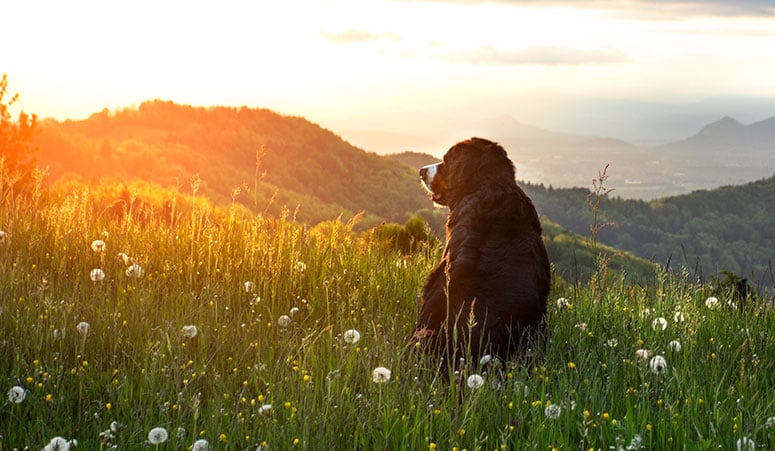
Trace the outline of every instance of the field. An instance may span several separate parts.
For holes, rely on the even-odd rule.
[[[280,218],[246,218],[233,211],[217,215],[207,206],[196,207],[176,224],[108,219],[91,210],[88,192],[82,191],[57,199],[34,198],[24,204],[7,201],[0,210],[0,331],[0,385],[7,396],[0,405],[0,450],[54,448],[76,442],[79,449],[444,449],[754,449],[775,447],[775,310],[767,302],[711,296],[713,288],[664,273],[655,286],[628,286],[621,277],[601,276],[579,286],[557,282],[549,301],[549,338],[545,348],[518,362],[465,361],[458,376],[439,375],[432,360],[406,347],[417,312],[417,293],[442,249],[434,246],[409,255],[393,251],[371,235],[352,232],[352,224],[333,221],[311,228],[294,223],[292,213]]]

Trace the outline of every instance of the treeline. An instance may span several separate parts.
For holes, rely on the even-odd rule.
[[[591,193],[588,189],[559,189],[538,185],[523,183],[524,188],[534,200],[540,212],[556,222],[578,234],[591,236],[590,224],[604,225],[595,236],[601,242],[675,269],[685,269],[694,277],[710,280],[723,271],[739,274],[753,283],[771,287],[775,252],[775,222],[772,215],[775,210],[775,176],[741,186],[727,187],[661,199],[649,202],[604,196],[600,200],[597,221],[589,201]]]

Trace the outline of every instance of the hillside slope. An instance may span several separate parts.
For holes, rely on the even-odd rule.
[[[39,164],[50,166],[50,182],[75,179],[90,183],[125,182],[140,179],[166,187],[177,187],[183,192],[191,192],[190,180],[197,174],[201,179],[199,191],[219,203],[229,203],[239,189],[237,200],[257,211],[285,207],[298,210],[299,219],[314,222],[363,211],[386,220],[404,221],[411,212],[428,206],[428,200],[418,186],[414,172],[396,162],[355,148],[331,132],[301,118],[284,116],[262,109],[216,107],[200,108],[153,100],[133,109],[98,113],[83,121],[44,121],[36,141]]]

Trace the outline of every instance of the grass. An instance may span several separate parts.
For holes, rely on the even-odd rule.
[[[633,286],[610,276],[582,285],[556,284],[549,307],[549,339],[545,351],[521,362],[465,362],[461,376],[482,375],[483,386],[473,389],[437,375],[432,360],[405,348],[417,314],[417,293],[441,250],[436,247],[406,256],[386,250],[367,235],[352,233],[352,225],[334,221],[310,229],[286,218],[216,218],[207,207],[196,208],[179,224],[114,222],[91,212],[88,192],[76,192],[61,199],[38,199],[33,203],[5,203],[0,215],[0,309],[0,387],[7,391],[20,386],[25,396],[19,404],[4,398],[0,404],[0,450],[42,448],[56,436],[76,440],[80,449],[190,449],[196,440],[206,440],[212,449],[611,449],[733,449],[751,439],[759,447],[775,447],[775,345],[775,311],[765,302],[729,306],[723,298],[713,309],[705,305],[712,289],[666,273],[654,287]],[[640,348],[665,358],[666,369],[653,373],[651,358],[638,358]],[[151,445],[148,432],[160,426],[169,432],[166,442]],[[377,366],[391,369],[390,381],[376,384],[371,373]],[[142,268],[141,278],[128,273],[121,251]],[[353,328],[361,333],[360,342],[348,344],[343,333]],[[94,283],[89,276],[95,267],[104,270],[105,279]],[[104,252],[92,251],[93,240],[105,241]]]

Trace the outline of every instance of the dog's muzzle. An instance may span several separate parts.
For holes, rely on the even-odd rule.
[[[420,178],[423,183],[429,191],[434,177],[438,172],[439,166],[443,163],[437,163],[435,164],[427,165],[421,168],[420,168],[419,172]]]

